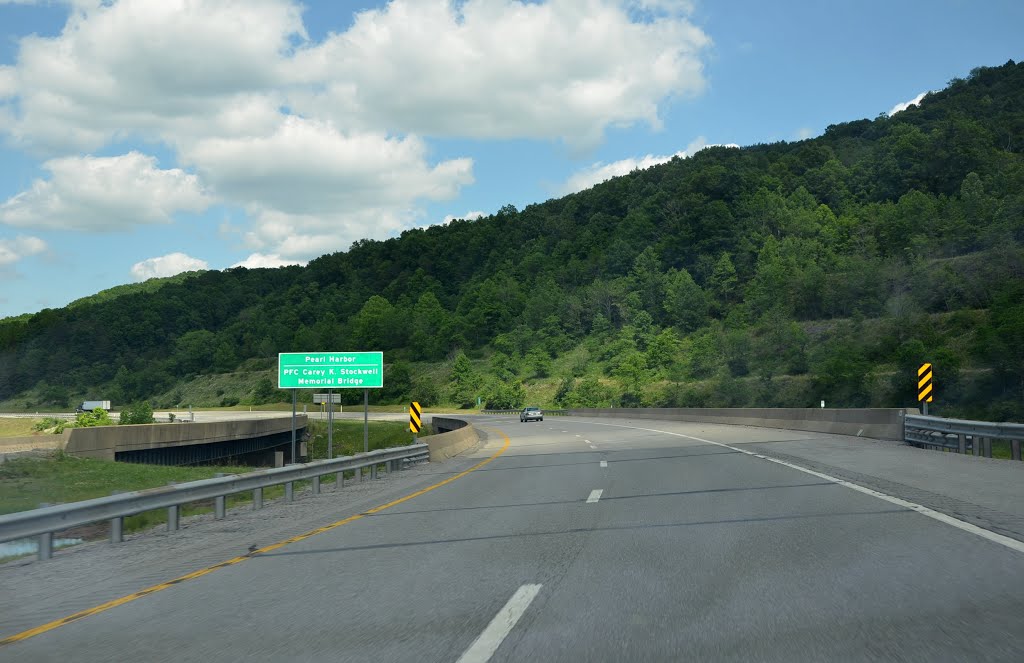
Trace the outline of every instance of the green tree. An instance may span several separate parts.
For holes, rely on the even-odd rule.
[[[148,401],[141,401],[132,404],[121,412],[119,424],[123,425],[146,424],[154,424],[153,409]]]
[[[616,369],[615,374],[626,391],[638,395],[650,380],[650,374],[644,354],[635,350],[623,358]]]
[[[381,399],[386,402],[402,402],[409,400],[412,390],[412,372],[410,366],[405,362],[399,360],[385,366],[384,386],[380,393]]]
[[[663,306],[667,314],[666,319],[669,324],[676,325],[685,332],[693,331],[706,324],[709,308],[709,301],[705,292],[693,279],[686,269],[678,270],[673,269],[668,272],[665,279],[665,298]]]
[[[488,409],[495,409],[499,410],[516,409],[523,406],[526,396],[523,386],[519,381],[512,381],[494,380],[488,385],[484,406]]]
[[[709,288],[723,309],[728,304],[732,302],[738,285],[738,278],[733,262],[727,253],[722,253],[715,265],[708,282]]]
[[[78,413],[73,425],[75,427],[90,427],[114,425],[113,421],[107,412],[101,408],[97,408],[89,412],[82,412]]]
[[[367,300],[351,322],[351,338],[357,349],[368,351],[393,348],[394,329],[398,322],[395,308],[387,299],[379,295],[373,295]]]
[[[514,378],[516,374],[516,367],[514,362],[506,353],[498,351],[491,356],[490,363],[491,369],[496,378],[506,381]]]
[[[179,371],[188,374],[207,372],[211,370],[214,360],[214,355],[217,347],[215,334],[203,329],[183,333],[174,343],[174,359]]]
[[[551,359],[547,352],[540,348],[534,348],[525,356],[525,361],[530,370],[532,375],[536,377],[546,377],[551,374],[552,366]]]
[[[415,305],[411,322],[411,332],[410,345],[415,358],[423,360],[431,360],[443,357],[448,348],[450,336],[450,326],[449,315],[432,291],[427,291],[420,296]]]
[[[280,391],[275,388],[270,378],[263,377],[258,381],[252,395],[252,402],[255,406],[273,402],[277,400],[282,400],[282,395]]]
[[[459,351],[454,360],[449,378],[449,397],[451,401],[460,407],[471,407],[475,406],[479,388],[481,384],[481,379],[468,358],[463,352]]]
[[[580,380],[574,389],[567,396],[567,406],[573,408],[597,408],[610,406],[612,397],[611,389],[601,384],[596,376],[589,376]]]

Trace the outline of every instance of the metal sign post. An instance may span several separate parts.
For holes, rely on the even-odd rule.
[[[928,404],[933,401],[933,372],[931,363],[923,363],[918,370],[918,400],[922,403],[924,415],[928,415]]]
[[[296,463],[296,416],[297,394],[297,390],[292,388],[292,407],[291,430],[291,463]]]
[[[383,388],[383,376],[384,370],[383,353],[378,351],[354,352],[306,352],[278,353],[278,389],[293,389],[292,453],[295,458],[295,416],[297,399],[295,389],[307,389],[326,388],[330,393],[335,389],[361,388],[364,392],[364,452],[368,452],[368,388]],[[328,441],[328,454],[333,454],[333,392],[326,399],[331,405]]]
[[[328,389],[328,408],[329,406],[328,415],[328,447],[327,458],[329,459],[333,458],[333,401],[332,390]]]

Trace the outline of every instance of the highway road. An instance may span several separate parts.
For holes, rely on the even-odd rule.
[[[43,574],[45,564],[0,569],[1,603],[21,608],[0,616],[0,639],[21,632],[19,641],[0,646],[0,661],[410,661],[629,661],[1024,660],[1024,544],[937,514],[889,495],[856,489],[830,477],[772,461],[745,444],[809,440],[813,434],[722,426],[548,417],[544,422],[521,424],[516,417],[477,418],[488,439],[474,454],[387,479],[376,492],[311,498],[260,513],[290,512],[289,526],[332,528],[276,548],[265,537],[251,558],[196,544],[187,531],[147,545],[144,539],[51,561],[54,577],[68,579],[65,605],[30,590],[15,574]],[[241,551],[251,535],[243,521],[217,524],[221,543],[235,536],[234,550]],[[263,537],[295,533],[263,516]],[[106,602],[106,607],[61,626],[60,618]],[[165,582],[231,558],[231,564],[175,582]],[[117,572],[117,587],[100,581]],[[100,568],[113,557],[118,568]]]

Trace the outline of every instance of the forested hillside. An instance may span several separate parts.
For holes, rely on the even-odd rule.
[[[207,272],[169,281],[153,292],[139,291],[0,322],[0,402],[62,406],[80,397],[156,400],[159,407],[177,406],[182,383],[204,374],[234,372],[250,378],[242,403],[280,399],[267,377],[279,351],[384,349],[389,371],[378,400],[471,404],[479,396],[494,405],[540,405],[772,406],[913,406],[913,371],[925,359],[936,364],[937,412],[1020,420],[1024,375],[1024,63],[979,69],[903,112],[831,126],[819,139],[736,148],[717,147],[519,211],[509,205],[490,217],[409,231],[390,241],[358,241],[348,252],[322,256],[305,267]]]

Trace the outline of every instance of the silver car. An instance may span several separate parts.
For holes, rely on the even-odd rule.
[[[534,420],[539,421],[543,421],[543,413],[540,408],[534,407],[525,407],[520,414],[520,422],[526,422]]]

